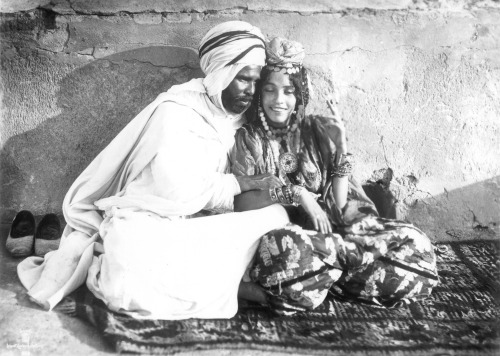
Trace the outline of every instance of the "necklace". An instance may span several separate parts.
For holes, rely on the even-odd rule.
[[[267,135],[270,140],[275,140],[278,144],[278,154],[279,152],[279,147],[281,143],[285,144],[283,148],[286,150],[286,148],[289,144],[295,131],[298,129],[298,125],[295,121],[292,125],[288,124],[285,128],[279,129],[273,128],[268,125],[264,112],[259,105],[258,111],[262,124]],[[290,152],[285,152],[279,155],[278,159],[276,161],[276,156],[273,145],[271,142],[271,149],[272,149],[275,162],[277,161],[278,165],[282,172],[286,174],[293,173],[297,171],[299,165],[298,158],[289,148],[288,151]]]
[[[294,131],[297,130],[298,124],[294,123],[290,125],[291,122],[281,129],[273,128],[268,125],[267,120],[263,111],[259,105],[258,112],[259,116],[263,126],[269,138],[273,139],[280,143],[281,141],[286,139],[290,140]]]

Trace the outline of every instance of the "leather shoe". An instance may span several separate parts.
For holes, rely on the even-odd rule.
[[[33,251],[35,228],[35,219],[32,213],[26,210],[22,210],[16,214],[11,226],[6,242],[6,249],[13,257],[25,257],[31,255]]]
[[[37,227],[35,235],[35,240],[34,245],[35,255],[42,257],[47,253],[54,250],[57,250],[60,244],[61,230],[60,222],[56,214],[51,213],[45,215],[40,222]]]

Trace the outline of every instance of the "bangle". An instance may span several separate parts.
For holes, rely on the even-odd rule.
[[[276,194],[280,203],[282,204],[286,204],[287,202],[282,190],[282,187],[279,187],[275,189]]]
[[[354,158],[353,154],[349,153],[343,154],[344,153],[338,154],[340,153],[336,152],[331,157],[333,167],[340,166],[346,163],[348,163],[352,165],[354,164]]]
[[[295,206],[299,206],[300,204],[300,198],[302,193],[304,189],[303,187],[295,185],[295,186],[291,187],[293,188],[292,203]]]
[[[331,176],[333,177],[337,177],[342,178],[340,177],[345,177],[352,173],[353,167],[350,165],[342,165],[344,166],[340,166],[333,169]]]
[[[287,200],[288,204],[292,204],[293,203],[291,186],[293,185],[289,184],[288,185],[284,187],[285,192],[285,196]]]
[[[349,153],[345,154],[337,154],[337,151],[332,157],[332,172],[331,177],[343,177],[347,176],[352,173],[353,169],[354,162],[353,155]]]
[[[278,202],[278,198],[274,188],[270,188],[269,191],[270,196],[271,200],[273,203],[277,203]]]

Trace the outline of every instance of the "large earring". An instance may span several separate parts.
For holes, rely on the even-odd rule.
[[[269,136],[270,136],[271,132],[270,133],[269,127],[266,120],[264,111],[261,105],[260,98],[260,96],[259,96],[257,112],[262,124],[262,125]]]
[[[300,104],[297,109],[297,112],[296,117],[299,122],[303,119],[305,113],[304,106],[303,104]]]

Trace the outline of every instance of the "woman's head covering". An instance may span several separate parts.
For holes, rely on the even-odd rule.
[[[223,109],[221,98],[221,93],[231,82],[240,70],[249,65],[254,65],[265,66],[265,40],[260,30],[248,23],[240,21],[230,21],[218,25],[211,29],[203,38],[200,44],[199,51],[200,62],[201,68],[206,76],[203,81],[208,94],[217,106]]]
[[[276,37],[267,44],[266,51],[267,57],[266,66],[270,69],[276,71],[282,71],[285,73],[290,74],[299,72],[301,66],[305,56],[305,52],[303,46],[298,42],[287,40],[283,38]]]

